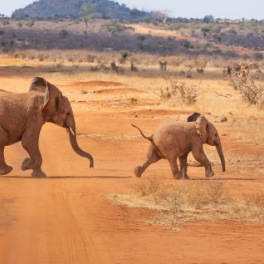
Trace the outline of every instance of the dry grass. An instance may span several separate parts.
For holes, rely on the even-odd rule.
[[[173,186],[167,187],[163,181],[157,178],[143,181],[142,180],[131,186],[131,194],[119,194],[111,195],[110,200],[115,203],[125,205],[131,207],[141,207],[153,209],[153,218],[147,221],[151,223],[161,225],[175,225],[183,222],[203,220],[236,220],[245,223],[253,222],[258,223],[264,223],[264,192],[260,192],[249,195],[244,195],[242,199],[232,198],[229,191],[229,187],[221,181],[209,180],[198,182],[186,181],[182,181]]]

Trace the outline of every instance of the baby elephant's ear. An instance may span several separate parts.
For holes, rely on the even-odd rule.
[[[202,115],[198,116],[198,117],[196,121],[196,129],[198,134],[201,138],[202,142],[205,143],[207,142],[208,135],[207,131],[208,121],[203,115]]]
[[[192,115],[188,116],[187,121],[188,122],[195,122],[197,119],[201,114],[197,112],[194,112]]]
[[[29,89],[29,92],[34,91],[36,91],[44,93],[44,101],[43,108],[48,103],[49,99],[49,86],[50,86],[48,82],[43,78],[39,77],[35,77],[32,81],[31,85]]]

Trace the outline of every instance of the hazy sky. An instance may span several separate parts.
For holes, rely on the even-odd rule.
[[[176,17],[198,18],[202,18],[207,15],[211,15],[215,18],[244,18],[249,19],[253,18],[258,19],[264,19],[264,0],[116,0],[116,2],[124,4],[131,8],[136,8],[140,10],[150,11],[165,10],[168,12],[169,16]],[[17,9],[22,8],[37,0],[0,0],[0,14],[4,14],[9,16]]]

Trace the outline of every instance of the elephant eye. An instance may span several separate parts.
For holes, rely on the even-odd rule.
[[[219,136],[217,135],[219,134],[215,134],[215,137]]]
[[[70,113],[68,113],[67,112],[66,117],[69,117],[70,115]]]
[[[55,105],[56,111],[59,107],[59,100],[58,96],[55,100]]]

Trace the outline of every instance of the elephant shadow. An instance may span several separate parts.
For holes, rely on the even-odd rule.
[[[61,176],[51,175],[53,176],[41,177],[23,176],[1,176],[2,178],[15,179],[36,179],[41,180],[39,179],[46,180],[65,179],[118,179],[126,179],[133,178],[130,176],[94,176]]]
[[[255,181],[258,179],[254,178],[242,178],[226,177],[221,177],[217,178],[193,178],[189,180],[196,181],[209,181],[207,180],[214,181]]]
[[[42,177],[22,176],[18,176],[2,175],[1,178],[16,179],[39,179],[46,180],[65,179],[117,179],[115,180],[124,179],[128,179],[135,178],[132,176],[108,176],[104,175],[94,176],[77,176],[63,175],[59,176],[55,175],[51,175],[46,177]],[[188,180],[193,181],[255,181],[258,179],[254,178],[240,178],[228,177],[208,178],[200,177],[202,178],[191,178]]]

